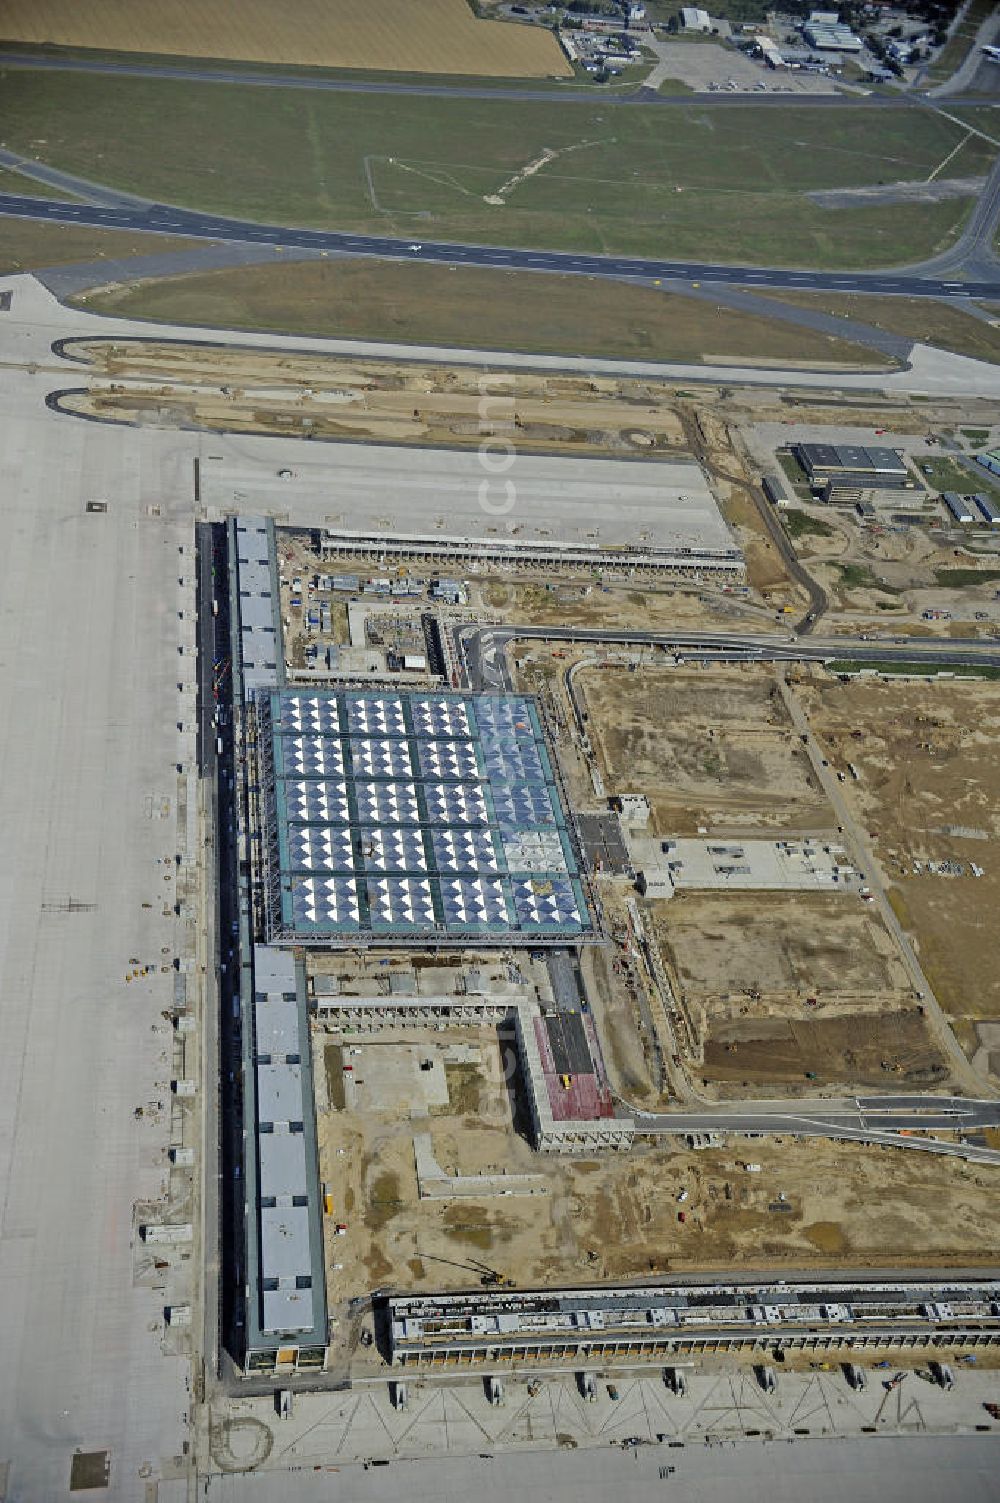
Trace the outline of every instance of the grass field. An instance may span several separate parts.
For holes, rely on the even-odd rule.
[[[160,235],[144,235],[130,231],[111,231],[4,218],[0,223],[0,274],[107,258],[111,259],[136,255],[163,254],[205,243]]]
[[[693,361],[720,356],[767,360],[876,364],[873,353],[850,344],[693,299],[595,279],[387,262],[334,260],[240,268],[165,279],[87,297],[86,308],[120,316],[223,327],[268,329],[340,337],[536,352],[580,351],[594,356]],[[586,317],[581,319],[581,299],[586,296]]]
[[[1000,329],[943,302],[929,298],[885,297],[829,293],[781,293],[761,295],[795,306],[818,309],[836,316],[844,316],[928,345],[989,362],[1000,363]]]
[[[571,70],[554,36],[548,30],[477,20],[465,0],[330,0],[298,0],[278,6],[270,0],[241,0],[237,6],[224,0],[102,0],[83,6],[77,0],[0,0],[0,38],[16,42],[175,55],[359,69],[514,77],[568,76]]]
[[[22,196],[39,197],[57,200],[72,200],[75,196],[26,176],[12,169],[0,168],[0,193]]]
[[[950,490],[960,494],[983,493],[995,502],[1000,502],[1000,489],[989,477],[988,473],[973,464],[968,465],[945,456],[929,458],[921,457],[921,468],[928,485],[941,491]]]
[[[794,540],[809,536],[830,537],[834,535],[834,529],[821,519],[812,517],[806,512],[793,508],[789,508],[779,513],[790,538]]]
[[[931,112],[694,106],[618,108],[608,100],[509,103],[499,99],[396,97],[330,94],[156,80],[19,72],[4,76],[4,135],[7,145],[155,199],[274,222],[558,249],[830,267],[887,265],[929,254],[949,242],[970,207],[966,200],[827,211],[803,197],[807,190],[927,176],[962,139],[962,128]],[[976,138],[962,150],[968,172],[987,170],[993,148]]]

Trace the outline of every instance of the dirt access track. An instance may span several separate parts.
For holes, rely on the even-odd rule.
[[[600,758],[609,794],[642,793],[651,801],[655,830],[662,835],[692,833],[700,826],[773,829],[826,829],[835,821],[787,717],[772,670],[767,667],[687,669],[648,667],[632,674],[624,667],[587,667],[574,680],[589,716],[588,730]]]
[[[570,77],[573,72],[551,31],[477,19],[465,0],[295,0],[294,5],[276,6],[272,0],[193,0],[101,0],[82,7],[76,0],[4,0],[0,7],[0,40],[23,43],[330,68],[493,77]]]
[[[914,938],[922,965],[963,1046],[971,1056],[984,1042],[994,1048],[1000,1016],[1000,971],[997,948],[997,915],[1000,910],[1000,764],[996,753],[1000,726],[1000,683],[971,681],[904,682],[866,679],[839,682],[816,674],[803,683],[801,693],[812,727],[835,767],[855,766],[859,778],[848,778],[844,788],[870,834],[898,917]]]

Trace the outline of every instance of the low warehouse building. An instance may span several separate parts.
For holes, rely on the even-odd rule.
[[[893,449],[878,447],[803,443],[795,446],[794,452],[814,488],[820,489],[832,481],[840,481],[868,487],[901,487],[913,482],[905,460]]]

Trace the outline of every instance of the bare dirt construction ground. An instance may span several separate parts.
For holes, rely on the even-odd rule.
[[[776,1085],[799,1084],[804,1091],[834,1085],[888,1088],[942,1083],[947,1073],[931,1042],[919,1010],[907,998],[906,977],[891,937],[875,916],[849,895],[768,893],[724,894],[685,892],[666,903],[651,903],[652,925],[676,996],[699,1034],[701,1052],[692,1069],[709,1087],[718,1086],[721,1094],[768,1092]]]
[[[1000,966],[998,962],[996,916],[1000,908],[1000,766],[996,750],[1000,724],[1000,684],[983,682],[925,684],[858,680],[843,683],[816,676],[802,690],[812,725],[835,767],[854,763],[860,778],[845,785],[870,833],[885,876],[895,884],[891,896],[898,916],[916,940],[921,962],[964,1047],[972,1054],[984,1038],[975,1025],[1000,1019]]]
[[[485,418],[481,374],[474,369],[405,362],[353,360],[136,340],[98,341],[71,342],[67,351],[105,374],[108,383],[70,398],[67,406],[124,421],[169,421],[189,427],[332,439],[479,446],[484,436],[514,437],[525,451],[611,452],[636,457],[685,453],[684,432],[666,386],[637,381],[518,372],[516,385],[499,378]]]
[[[832,824],[832,812],[815,783],[806,757],[790,727],[770,668],[687,670],[645,667],[635,673],[616,667],[606,670],[585,668],[575,678],[589,714],[589,731],[599,755],[609,793],[643,792],[653,805],[655,828],[662,834],[688,834],[700,826],[773,829],[824,828]]]
[[[245,0],[237,7],[218,0],[103,0],[83,8],[73,0],[1,0],[0,35],[5,41],[309,66],[494,77],[571,76],[571,70],[553,35],[544,29],[477,20],[465,0],[357,0],[296,0],[294,6],[275,6],[266,0]]]
[[[653,631],[675,629],[681,623],[753,621],[760,625],[771,624],[771,613],[747,600],[746,593],[735,587],[712,588],[684,583],[660,585],[640,580],[627,585],[595,583],[592,573],[553,580],[552,576],[514,581],[503,579],[480,580],[479,597],[485,608],[502,620],[520,624],[577,626],[640,627]],[[569,650],[555,649],[564,661]]]
[[[932,1043],[923,1016],[914,1004],[907,1008],[884,1013],[852,1014],[826,1018],[734,1019],[715,1023],[705,1044],[704,1062],[699,1066],[704,1081],[751,1089],[798,1082],[807,1087],[843,1085],[852,1088],[910,1088],[943,1085],[948,1072]]]
[[[419,1116],[409,1096],[395,1112],[386,1095],[364,1105],[367,1083],[357,1086],[357,1105],[319,1113],[320,1171],[334,1198],[334,1213],[326,1221],[327,1274],[332,1308],[341,1319],[350,1299],[376,1287],[418,1290],[478,1287],[487,1268],[522,1285],[622,1278],[674,1271],[759,1265],[761,1258],[797,1265],[986,1262],[997,1255],[996,1220],[988,1215],[993,1180],[972,1166],[904,1152],[882,1153],[822,1140],[754,1143],[752,1153],[762,1172],[750,1175],[741,1167],[749,1152],[740,1140],[698,1153],[675,1147],[638,1147],[624,1160],[568,1160],[536,1155],[513,1129],[500,1073],[498,1036],[482,1029],[465,1041],[481,1051],[480,1065],[448,1072],[452,1106]],[[539,1193],[440,1200],[418,1198],[412,1133],[430,1130],[437,1161],[449,1172],[472,1174],[495,1169],[538,1176]],[[420,1054],[442,1048],[441,1035],[407,1035]],[[357,1072],[370,1052],[399,1047],[375,1040],[350,1057]],[[326,1043],[327,1066],[338,1072],[345,1055]],[[686,1223],[677,1221],[676,1195],[687,1188]],[[339,1340],[350,1343],[350,1322],[341,1320]]]

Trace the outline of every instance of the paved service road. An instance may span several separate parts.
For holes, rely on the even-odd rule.
[[[1,194],[0,214],[51,222],[219,240],[266,243],[359,256],[406,259],[443,264],[555,272],[602,277],[740,283],[750,287],[902,294],[914,296],[962,296],[972,298],[1000,298],[1000,270],[981,280],[960,281],[912,272],[824,272],[578,254],[443,242],[417,242],[394,238],[264,224],[214,216],[204,212],[153,204],[148,209],[80,204]]]
[[[951,666],[978,666],[1000,667],[1000,642],[989,639],[960,638],[946,639],[914,638],[875,642],[854,638],[804,638],[791,633],[786,639],[776,634],[705,632],[682,630],[672,633],[625,629],[506,625],[502,628],[463,628],[460,635],[465,643],[471,643],[477,632],[488,633],[497,640],[526,639],[610,646],[652,646],[686,655],[754,661],[852,661],[922,665],[941,663]]]

